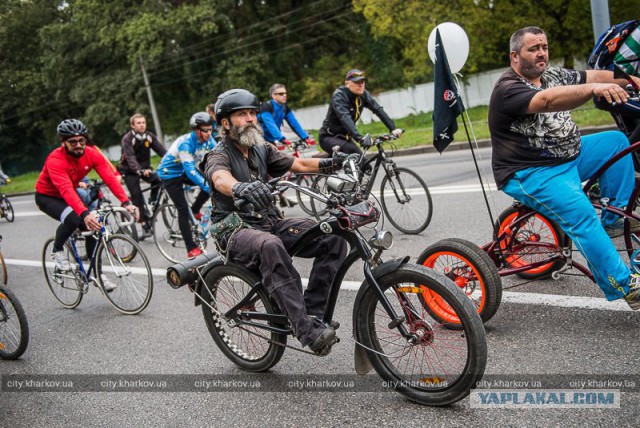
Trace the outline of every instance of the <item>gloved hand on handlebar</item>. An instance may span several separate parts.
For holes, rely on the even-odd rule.
[[[321,159],[318,165],[320,173],[332,173],[341,169],[345,160],[350,156],[345,153],[334,151],[332,158]]]
[[[252,204],[256,210],[262,210],[270,208],[274,201],[274,199],[270,189],[266,184],[258,180],[250,183],[240,182],[235,184],[232,189],[232,195],[234,199],[243,199]]]
[[[372,142],[370,137],[368,138],[364,136],[360,135],[355,135],[354,138],[359,144],[363,149],[367,149],[371,147],[372,146]]]

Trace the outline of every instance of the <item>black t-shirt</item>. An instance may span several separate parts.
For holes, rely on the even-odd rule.
[[[493,149],[492,156],[492,167],[496,183],[499,189],[518,171],[532,167],[559,164],[569,161],[578,156],[580,149],[580,131],[571,118],[569,111],[529,114],[525,114],[530,102],[537,92],[553,87],[582,84],[586,82],[586,72],[554,67],[549,67],[541,76],[542,86],[538,87],[523,79],[511,69],[505,72],[498,80],[491,95],[488,120]]]
[[[280,177],[289,171],[294,162],[294,158],[281,151],[277,150],[272,144],[266,144],[267,152],[267,168],[268,174],[272,177]],[[205,173],[209,178],[217,171],[222,170],[227,171],[234,175],[232,170],[230,158],[225,150],[212,150],[207,157],[207,163],[205,169]],[[259,175],[257,166],[252,164],[247,158],[247,164],[252,181],[259,180]]]

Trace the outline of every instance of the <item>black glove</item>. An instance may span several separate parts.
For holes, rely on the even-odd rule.
[[[370,138],[365,138],[365,137],[361,135],[357,135],[353,137],[359,144],[363,149],[367,149],[371,147],[372,143]]]
[[[345,153],[339,152],[334,152],[333,157],[329,158],[321,159],[318,164],[320,173],[326,173],[324,174],[332,173],[341,169],[345,159],[347,159],[349,155]]]
[[[251,183],[237,183],[233,186],[232,193],[234,199],[243,199],[252,204],[256,210],[262,210],[270,208],[274,201],[274,199],[270,189],[266,184],[258,180]]]

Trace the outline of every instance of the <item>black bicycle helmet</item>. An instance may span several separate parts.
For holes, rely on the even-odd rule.
[[[58,138],[62,141],[75,136],[88,136],[88,131],[85,125],[80,121],[76,119],[66,119],[59,124],[57,128],[57,134]]]
[[[215,115],[219,124],[223,118],[228,118],[233,112],[246,109],[252,109],[259,113],[260,109],[260,102],[256,96],[250,92],[244,89],[231,89],[219,95],[215,104]]]
[[[198,112],[191,117],[189,122],[191,129],[195,129],[202,125],[208,125],[213,126],[213,121],[211,117],[208,113],[204,112]]]

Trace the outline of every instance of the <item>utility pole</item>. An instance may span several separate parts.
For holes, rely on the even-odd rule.
[[[590,0],[591,4],[592,20],[594,36],[594,41],[597,41],[599,37],[604,31],[610,27],[610,20],[608,0]]]
[[[149,102],[156,131],[156,135],[161,143],[164,144],[164,139],[153,96],[151,87],[150,85],[144,64],[141,54],[139,58],[140,63],[143,77],[148,96]]]

